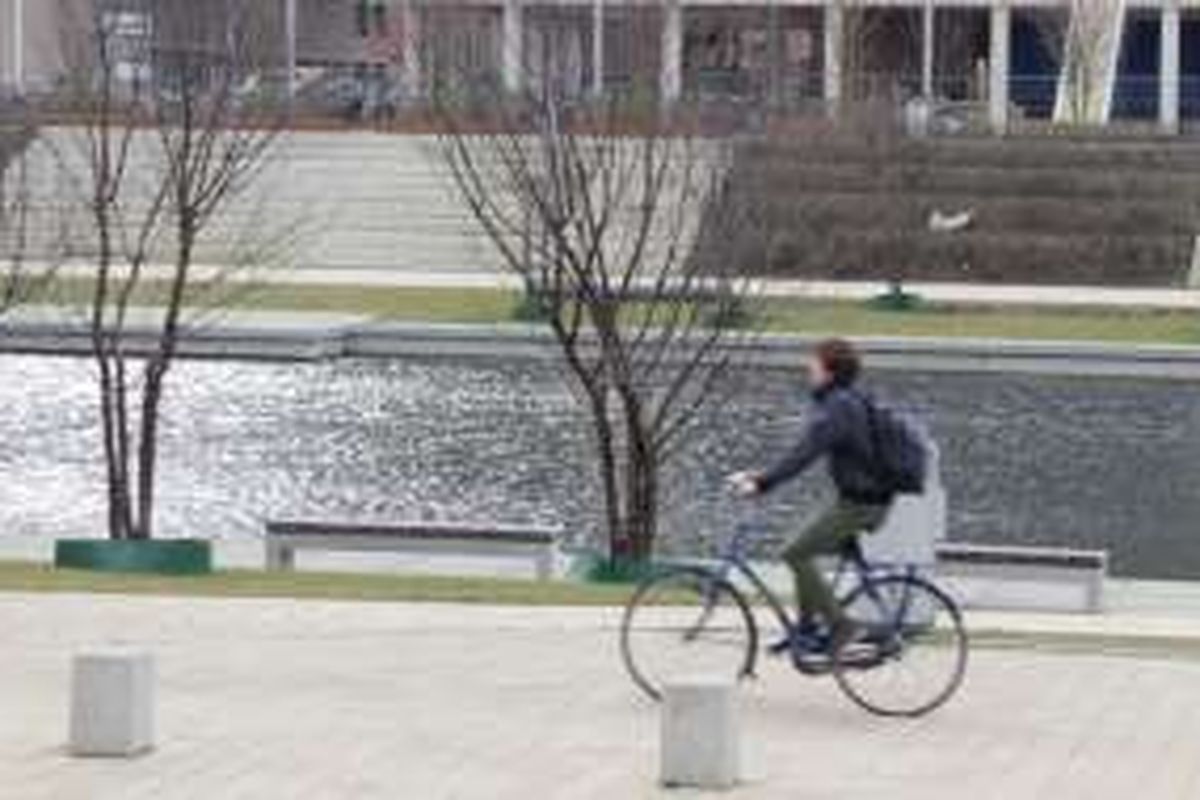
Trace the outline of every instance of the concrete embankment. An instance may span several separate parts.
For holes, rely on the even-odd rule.
[[[312,361],[351,358],[547,359],[555,354],[552,335],[541,327],[512,324],[488,325],[442,325],[375,321],[356,315],[245,312],[222,315],[219,320],[188,325],[178,345],[182,357],[259,360]],[[997,372],[1189,380],[1200,379],[1200,347],[1183,346],[970,339],[870,337],[859,340],[872,364],[878,368],[922,371]],[[85,322],[26,311],[0,323],[0,353],[82,356],[91,353],[91,333]],[[768,368],[796,368],[802,352],[817,336],[745,334],[725,344],[745,365]],[[133,319],[125,338],[129,352],[144,353],[155,345],[154,330],[145,319]]]

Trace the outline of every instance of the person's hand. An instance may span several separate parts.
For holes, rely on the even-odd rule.
[[[760,482],[761,474],[756,471],[742,471],[729,475],[726,479],[727,484],[735,495],[742,497],[751,497],[760,494]]]

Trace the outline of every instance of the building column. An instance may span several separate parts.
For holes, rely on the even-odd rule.
[[[592,93],[598,97],[604,94],[605,81],[604,36],[605,25],[604,18],[604,0],[594,0],[593,8],[592,67]]]
[[[1168,0],[1162,10],[1160,34],[1159,107],[1161,128],[1164,133],[1173,134],[1178,133],[1180,118],[1180,98],[1181,20],[1178,0]]]
[[[845,33],[845,10],[839,0],[834,0],[824,7],[824,64],[823,79],[824,87],[823,96],[830,116],[836,115],[840,105],[843,85],[843,52]]]
[[[769,101],[769,108],[777,108],[783,106],[784,60],[784,46],[780,4],[777,0],[771,0],[767,9],[768,47],[767,51],[768,59],[768,83],[767,90]]]
[[[511,93],[520,92],[523,87],[523,25],[521,0],[505,0],[502,15],[502,68],[504,89]]]
[[[415,103],[421,94],[420,39],[420,16],[413,0],[402,0],[400,8],[402,39],[402,75],[401,79],[406,97],[410,103]]]
[[[24,92],[25,76],[25,41],[24,0],[12,0],[13,4],[12,25],[13,25],[11,46],[12,50],[12,81],[13,87],[19,95]]]
[[[935,89],[934,83],[935,53],[935,40],[936,32],[935,28],[936,14],[933,0],[925,0],[922,10],[922,95],[926,100],[930,100],[934,97]]]
[[[680,0],[667,0],[663,8],[663,23],[661,49],[660,93],[664,103],[673,103],[682,96],[683,12]]]
[[[989,122],[994,133],[1003,134],[1007,132],[1008,126],[1011,34],[1011,10],[1005,0],[1002,0],[991,8],[989,72]]]
[[[297,90],[297,0],[285,0],[284,15],[286,86],[288,99],[294,98]]]

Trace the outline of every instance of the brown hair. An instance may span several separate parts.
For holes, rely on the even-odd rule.
[[[834,383],[838,385],[848,386],[854,383],[858,377],[862,367],[861,357],[853,344],[846,340],[838,338],[831,338],[819,342],[814,349],[814,354],[816,358],[831,376]]]

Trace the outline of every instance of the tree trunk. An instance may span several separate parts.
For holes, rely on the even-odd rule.
[[[155,483],[158,443],[158,425],[164,379],[169,365],[157,355],[148,362],[145,373],[145,384],[143,388],[137,458],[138,462],[137,480],[138,484],[137,499],[137,513],[130,539],[150,539],[153,535],[153,514],[155,498]]]
[[[636,561],[647,561],[653,556],[657,531],[658,507],[658,465],[652,451],[637,453],[635,447],[635,454],[629,460],[626,472],[626,528],[630,546],[629,556]]]
[[[647,429],[642,400],[634,387],[625,387],[621,394],[623,402],[626,447],[623,460],[625,493],[624,500],[625,533],[630,545],[629,556],[636,561],[646,561],[653,555],[658,513],[658,465],[657,452],[652,442],[653,431]]]
[[[598,456],[597,465],[604,503],[607,542],[610,561],[622,557],[628,549],[626,535],[623,529],[616,446],[613,428],[608,415],[607,393],[602,390],[589,391],[595,441]]]
[[[95,221],[100,234],[99,267],[92,310],[91,325],[92,354],[99,374],[99,397],[102,440],[107,482],[108,534],[111,540],[129,539],[132,524],[128,474],[128,435],[123,356],[117,343],[120,331],[108,331],[105,327],[105,310],[109,297],[113,246],[110,231],[111,221],[103,199],[98,198],[94,205]]]
[[[165,379],[173,361],[179,334],[179,322],[182,311],[196,233],[193,219],[186,213],[181,216],[174,278],[157,349],[146,364],[142,397],[138,451],[138,475],[137,514],[131,538],[150,539],[153,535],[153,520],[160,412]]]
[[[122,428],[120,408],[123,401],[120,386],[113,377],[113,365],[108,356],[103,354],[98,357],[100,376],[100,399],[103,445],[107,482],[108,526],[109,537],[116,540],[128,538],[130,531],[130,516],[129,491],[125,461],[120,443],[125,432]]]

